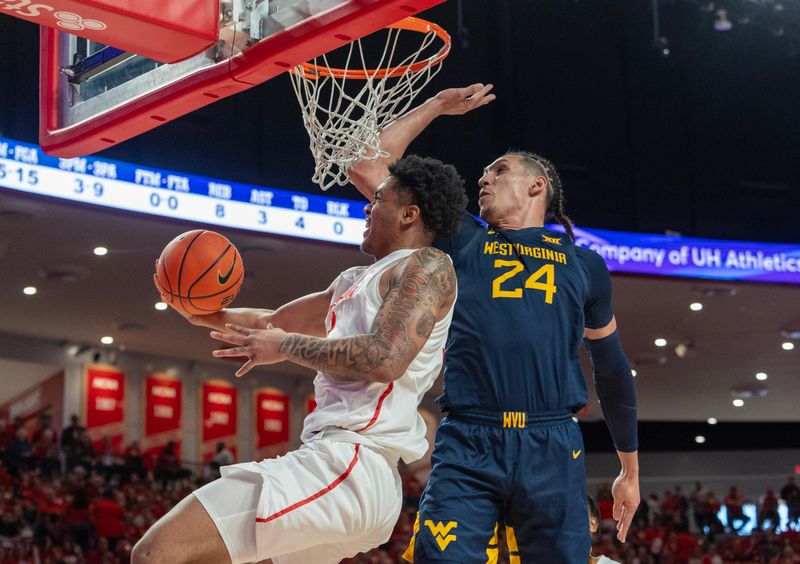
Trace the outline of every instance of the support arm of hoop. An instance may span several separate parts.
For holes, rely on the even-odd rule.
[[[403,157],[410,143],[427,128],[434,119],[442,115],[461,115],[494,100],[494,94],[488,94],[493,86],[477,83],[464,88],[445,89],[382,129],[380,136],[381,150],[388,155],[375,160],[362,159],[355,162],[348,168],[348,174],[352,183],[367,199],[372,200],[376,189],[387,177],[389,164]]]

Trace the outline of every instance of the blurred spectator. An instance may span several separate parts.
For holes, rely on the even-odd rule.
[[[32,444],[32,454],[36,467],[47,476],[51,478],[54,473],[60,473],[61,466],[55,430],[51,428],[45,428],[39,435],[38,439]]]
[[[671,552],[674,554],[673,559],[676,564],[688,564],[694,555],[699,545],[698,540],[688,530],[684,525],[678,525],[677,529],[677,533],[672,540]]]
[[[88,552],[92,531],[91,518],[91,514],[87,492],[84,488],[79,488],[74,493],[69,500],[65,510],[65,522],[68,534],[77,545],[82,549],[83,553]]]
[[[173,482],[189,476],[190,472],[182,468],[180,461],[176,455],[175,442],[169,441],[164,447],[156,460],[156,464],[154,473],[156,481],[165,486]]]
[[[777,532],[780,525],[780,519],[778,511],[778,505],[779,501],[777,496],[773,492],[772,488],[767,488],[759,503],[757,518],[757,527],[761,529],[765,529],[765,524],[768,522],[773,533]]]
[[[800,522],[800,489],[795,483],[794,476],[789,476],[786,484],[780,489],[780,497],[783,499],[787,506],[789,526],[795,526],[800,525],[799,520]]]
[[[78,416],[73,414],[69,419],[70,423],[61,433],[61,449],[66,453],[70,452],[77,444],[86,428],[82,426],[79,422]]]
[[[644,501],[647,506],[647,516],[648,514],[647,525],[652,526],[661,522],[660,504],[656,493],[651,493],[650,495],[645,497]]]
[[[13,441],[9,453],[9,469],[14,473],[20,469],[31,469],[34,465],[32,446],[27,436],[27,430],[23,427],[17,427]]]
[[[123,456],[125,466],[129,476],[134,475],[141,479],[145,478],[144,456],[140,447],[138,441],[132,441],[125,450]]]
[[[94,468],[96,463],[96,452],[91,437],[87,431],[83,430],[78,437],[76,443],[73,448],[73,463],[70,467],[80,466],[88,471]]]
[[[688,502],[687,498],[684,494],[680,485],[676,485],[674,488],[674,497],[677,510],[675,514],[675,523],[680,526],[688,527]]]
[[[728,528],[734,531],[737,531],[749,521],[745,516],[743,512],[744,499],[742,497],[735,486],[731,486],[728,493],[724,499],[724,505],[726,506],[727,516],[727,522]]]
[[[97,545],[88,552],[87,559],[87,564],[106,564],[110,562],[115,562],[117,561],[111,549],[109,540],[105,537],[100,537],[98,540]]]
[[[104,435],[101,441],[99,452],[97,453],[98,467],[98,471],[102,473],[108,480],[115,476],[119,477],[122,474],[124,469],[123,460],[121,456],[114,447],[112,439],[109,435]]]
[[[716,497],[714,491],[709,491],[705,499],[702,503],[702,514],[700,526],[701,532],[705,532],[708,534],[714,534],[721,533],[724,528],[718,517],[718,514],[721,508],[721,503]]]
[[[216,451],[209,463],[209,467],[211,471],[211,475],[215,477],[220,477],[220,468],[234,463],[234,459],[233,454],[226,446],[224,442],[218,442],[216,445]]]
[[[16,537],[21,533],[22,527],[22,508],[11,491],[7,491],[3,496],[2,505],[2,513],[0,513],[0,539],[12,539]]]
[[[102,498],[94,504],[91,510],[94,523],[95,536],[101,539],[107,539],[107,548],[113,551],[118,540],[122,537],[125,530],[126,513],[124,508],[115,500],[112,490],[106,489],[103,493]]]
[[[613,518],[613,498],[610,487],[606,484],[604,484],[598,487],[597,502],[600,514],[600,527],[602,531],[610,532],[616,529],[616,523]]]
[[[6,464],[8,463],[9,450],[14,439],[13,431],[7,420],[4,418],[0,418],[0,461]]]
[[[724,564],[724,560],[719,553],[717,546],[712,542],[707,548],[705,552],[701,561],[701,564]]]
[[[700,481],[696,481],[694,485],[694,489],[690,495],[688,500],[689,508],[689,513],[694,522],[690,524],[690,530],[696,532],[701,531],[703,526],[703,504],[709,491],[704,487]]]
[[[52,425],[52,415],[47,412],[43,412],[38,417],[30,437],[32,443],[38,442],[44,433],[51,430],[55,441],[56,432]]]

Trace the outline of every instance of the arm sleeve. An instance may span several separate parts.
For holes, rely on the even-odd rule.
[[[623,452],[632,452],[638,449],[637,409],[636,390],[628,361],[624,354],[618,332],[615,332],[601,339],[586,341],[593,369],[593,379],[596,392],[600,402],[605,421],[617,450]]]
[[[593,381],[605,420],[617,450],[623,452],[631,452],[638,449],[637,411],[636,389],[628,361],[623,351],[618,331],[601,339],[593,340],[586,339],[586,343],[593,369]],[[591,329],[598,329],[607,326],[613,318],[611,277],[603,260],[597,253],[584,249],[577,249],[584,263],[589,281],[589,292],[584,306],[585,326]]]
[[[473,238],[477,232],[484,229],[482,222],[470,214],[465,212],[462,216],[459,227],[459,231],[455,236],[446,238],[440,237],[434,241],[433,246],[449,255],[452,259],[456,259],[460,253],[469,243]]]

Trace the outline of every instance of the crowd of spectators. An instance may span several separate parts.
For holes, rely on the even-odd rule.
[[[175,444],[169,443],[157,453],[144,452],[135,441],[117,449],[109,437],[94,442],[76,416],[59,437],[47,416],[41,416],[34,425],[0,420],[0,564],[88,563],[92,564],[129,562],[132,546],[157,519],[193,490],[218,475],[219,467],[234,461],[230,450],[220,442],[211,463],[194,474],[181,463]],[[659,494],[645,492],[626,544],[617,543],[612,512],[613,503],[608,486],[601,486],[595,493],[600,512],[601,527],[594,540],[593,552],[627,564],[716,564],[739,563],[800,564],[800,490],[791,477],[779,490],[767,489],[758,500],[746,500],[734,486],[721,497],[698,482],[687,496],[678,485]],[[403,471],[405,503],[391,539],[381,547],[347,560],[347,564],[391,564],[399,562],[412,534],[418,504],[424,485],[424,473]],[[780,529],[779,506],[782,499],[789,516],[789,530]],[[499,563],[509,563],[501,528]],[[757,512],[753,520],[744,513],[744,504],[756,502]],[[725,506],[728,518],[724,522],[717,516]],[[752,534],[738,534],[752,528]]]
[[[800,491],[794,482],[794,477],[790,477],[777,496],[770,487],[756,500],[748,500],[732,485],[721,501],[714,492],[697,482],[692,492],[686,495],[679,486],[664,491],[660,497],[655,492],[644,496],[625,544],[615,541],[615,528],[612,516],[613,502],[608,486],[601,486],[596,494],[601,515],[601,530],[594,542],[593,555],[603,554],[616,561],[633,564],[724,564],[731,563],[800,564]],[[788,514],[787,530],[779,532],[780,520],[778,509],[781,498],[786,505]],[[751,517],[745,514],[744,507],[747,502],[756,505],[756,513]],[[718,516],[722,507],[727,510],[724,523]],[[739,534],[744,529],[751,530],[751,534],[743,536]]]

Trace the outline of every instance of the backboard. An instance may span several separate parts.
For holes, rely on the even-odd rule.
[[[255,86],[302,63],[439,3],[445,0],[225,0],[221,2],[218,40],[212,47],[183,61],[167,64],[50,28],[41,27],[40,74],[40,145],[50,154],[62,157],[75,157],[100,151],[223,98]]]

